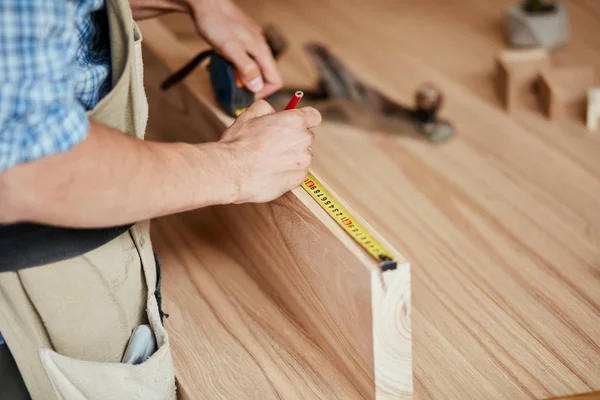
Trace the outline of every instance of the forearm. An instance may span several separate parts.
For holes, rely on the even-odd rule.
[[[155,17],[166,13],[175,12],[189,12],[190,8],[187,0],[129,0],[132,11],[133,17],[136,20],[141,20]]]
[[[114,226],[210,205],[234,202],[238,191],[237,177],[230,154],[224,146],[218,143],[196,145],[181,143],[168,143],[146,142],[132,138],[99,124],[92,123],[90,131],[86,139],[68,151],[14,167],[0,174],[0,223],[9,223],[25,221],[72,227],[99,227]]]

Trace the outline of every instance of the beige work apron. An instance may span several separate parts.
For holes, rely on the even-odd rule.
[[[94,250],[74,258],[46,265],[0,274],[0,329],[11,351],[33,400],[119,399],[170,400],[176,398],[174,372],[167,334],[161,323],[155,292],[157,276],[147,222],[141,222],[110,242]],[[132,18],[128,0],[106,0],[110,32],[113,88],[88,115],[92,119],[141,139],[144,135],[147,116],[147,105],[143,87],[141,49],[141,35]],[[142,323],[149,323],[155,333],[158,349],[147,361],[139,365],[122,364],[120,361],[133,328]]]

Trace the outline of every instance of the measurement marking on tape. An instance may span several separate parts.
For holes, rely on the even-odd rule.
[[[302,185],[304,189],[358,244],[374,258],[378,261],[382,271],[397,269],[397,263],[385,246],[370,234],[367,228],[358,221],[311,173],[308,173],[306,179]]]

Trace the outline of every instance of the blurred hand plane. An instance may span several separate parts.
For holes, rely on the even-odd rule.
[[[336,121],[365,129],[384,131],[392,133],[411,131],[432,141],[442,141],[453,135],[453,128],[450,122],[438,119],[438,112],[443,102],[443,94],[430,83],[424,83],[417,89],[414,107],[409,107],[393,101],[378,91],[366,85],[347,68],[324,46],[312,43],[306,45],[305,49],[316,67],[319,77],[315,88],[300,88],[304,92],[303,105],[313,106],[322,113],[324,120]],[[285,103],[296,90],[284,88],[267,99],[276,107]]]
[[[438,112],[443,102],[443,96],[439,90],[430,83],[421,84],[416,92],[414,107],[408,107],[393,101],[378,91],[366,85],[324,46],[313,43],[305,45],[305,50],[316,67],[318,74],[317,85],[313,88],[300,90],[304,91],[303,104],[313,106],[321,112],[325,120],[335,121],[371,130],[380,130],[396,133],[408,130],[416,133],[432,141],[442,141],[453,135],[453,127],[449,122],[438,119]],[[274,26],[269,26],[263,32],[275,59],[286,50],[287,42]],[[297,89],[284,89],[267,98],[275,107],[284,106]]]
[[[317,69],[318,79],[313,88],[300,88],[304,92],[303,105],[312,106],[320,111],[324,120],[342,123],[365,129],[395,134],[409,132],[433,142],[440,142],[452,136],[455,130],[450,122],[438,118],[438,114],[443,102],[443,95],[432,83],[423,83],[417,88],[414,107],[410,107],[393,101],[377,90],[366,85],[324,46],[313,43],[305,45],[305,50]],[[246,88],[237,86],[233,67],[213,53],[210,69],[211,78],[217,99],[222,108],[231,116],[235,116],[254,101],[254,95]],[[287,42],[274,26],[268,26],[263,33],[276,60],[287,49]],[[205,58],[211,55],[212,51],[201,54],[166,80],[162,87],[166,89],[181,80]],[[266,99],[276,108],[281,110],[299,88],[283,88]],[[228,70],[226,74],[222,70]]]

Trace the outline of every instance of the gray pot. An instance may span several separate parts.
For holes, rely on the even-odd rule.
[[[556,12],[547,14],[529,14],[522,9],[522,4],[520,3],[508,8],[506,12],[506,20],[508,39],[511,44],[516,47],[542,47],[550,49],[555,48],[567,42],[570,37],[569,15],[566,4],[557,1],[556,8]]]

